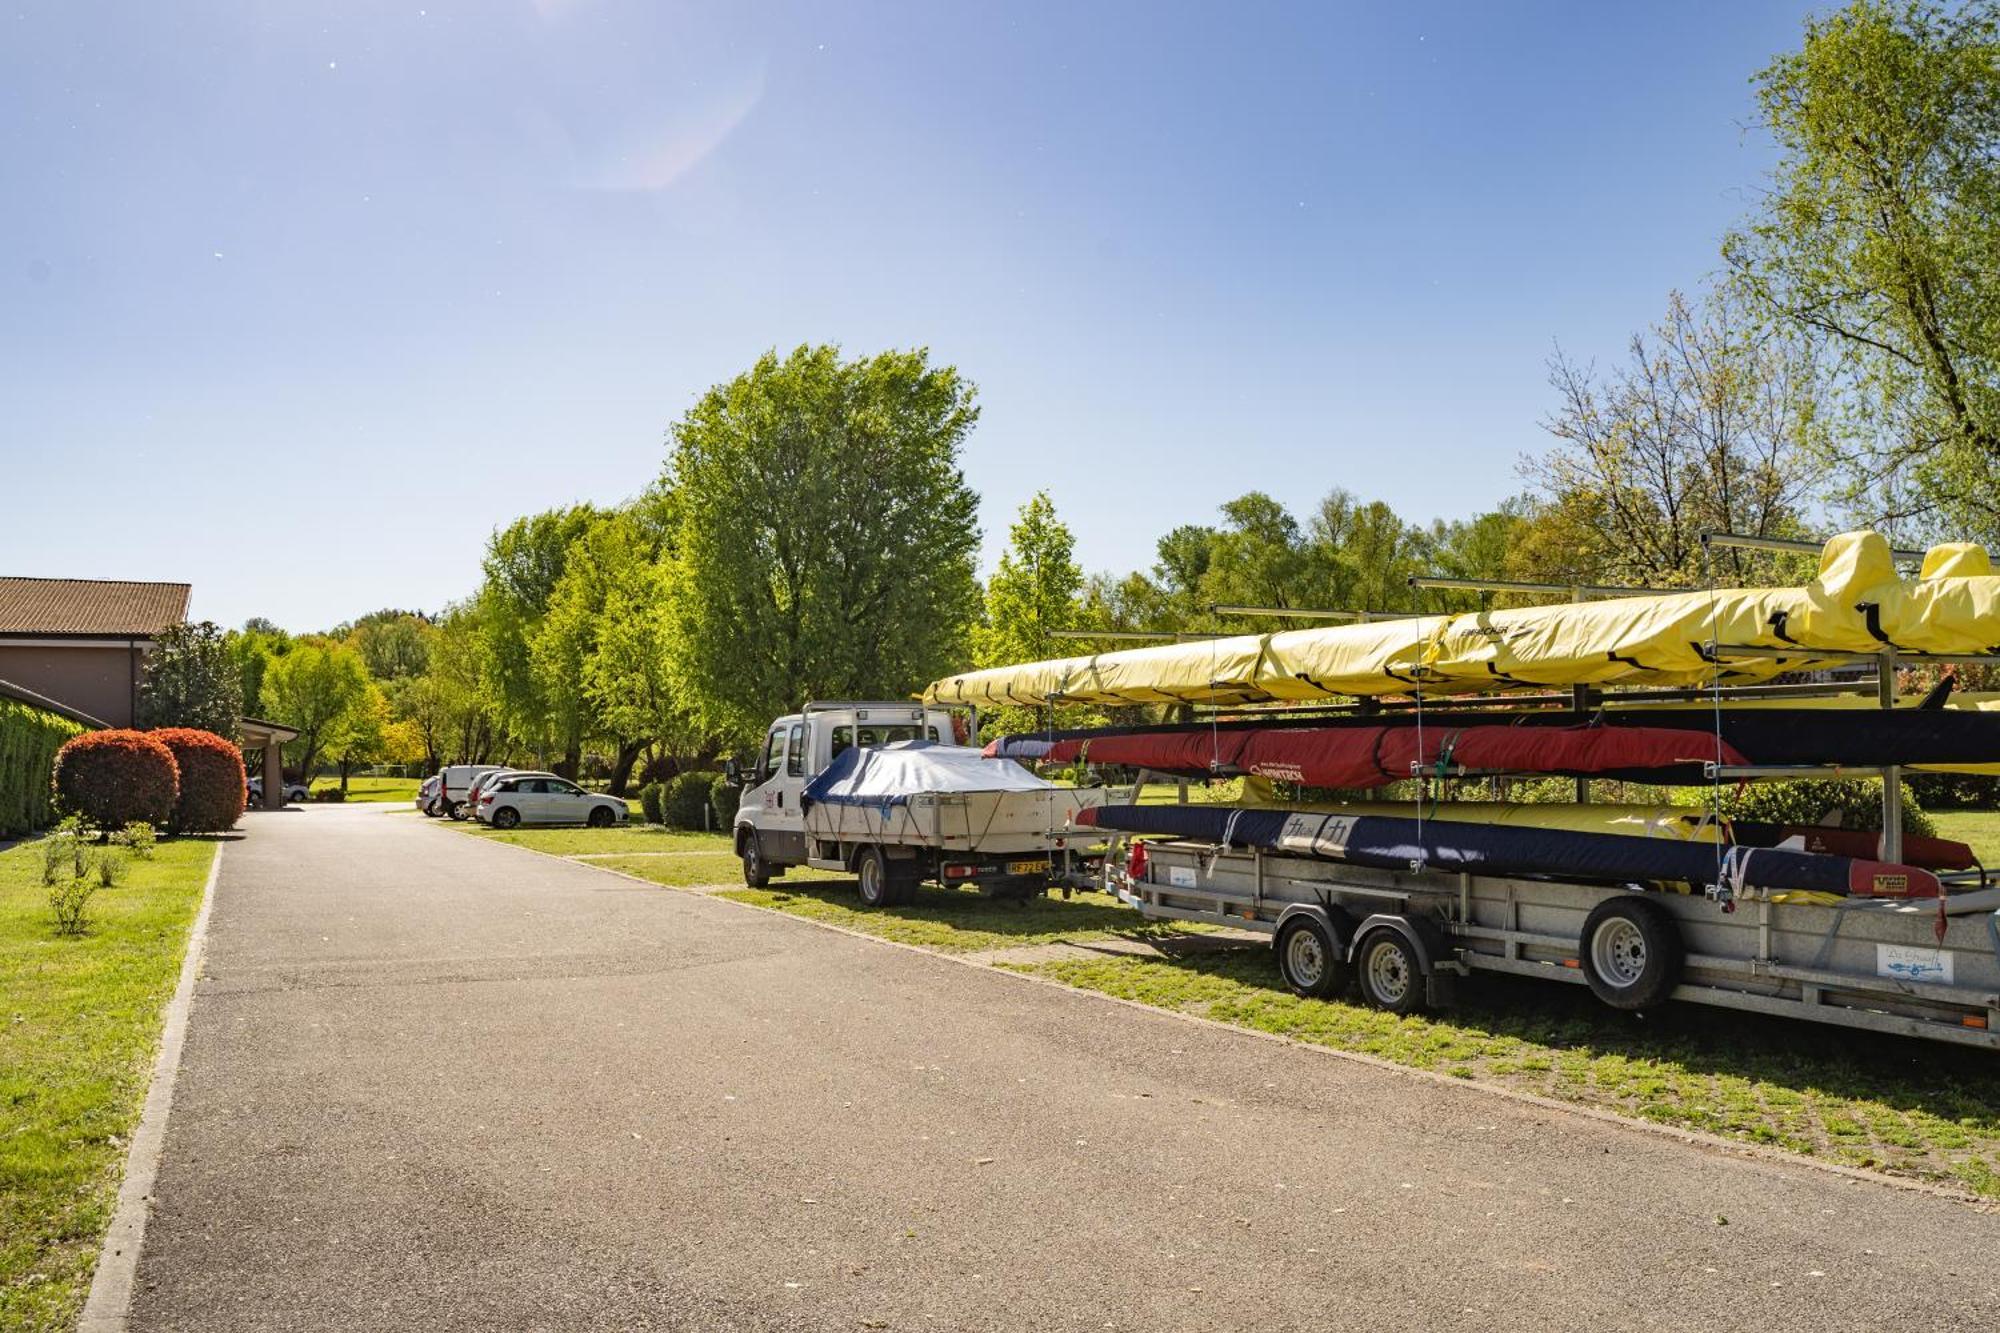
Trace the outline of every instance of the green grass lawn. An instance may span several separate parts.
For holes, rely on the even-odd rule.
[[[2000,811],[1978,810],[1940,810],[1927,812],[1937,829],[1939,836],[1965,842],[1971,846],[1986,867],[2000,869]]]
[[[464,821],[444,821],[446,825],[480,838],[538,850],[560,856],[669,852],[711,852],[725,856],[733,867],[736,863],[728,834],[672,832],[656,825],[630,824],[602,829],[582,827],[520,828],[500,832],[471,819]]]
[[[349,779],[346,800],[350,802],[413,802],[420,780],[412,778],[357,776]],[[315,792],[326,787],[338,787],[338,779],[320,779],[311,785]]]
[[[139,1116],[166,1000],[172,992],[215,845],[214,841],[162,841],[152,858],[132,861],[126,880],[92,898],[90,930],[79,938],[59,938],[52,932],[38,844],[29,841],[0,853],[0,1329],[62,1329],[71,1327],[87,1293],[100,1239],[114,1203],[127,1144]]]

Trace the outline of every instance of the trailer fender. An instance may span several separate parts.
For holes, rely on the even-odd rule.
[[[1362,951],[1370,937],[1384,931],[1395,933],[1406,942],[1425,981],[1427,1006],[1436,1007],[1449,1003],[1452,997],[1455,970],[1443,965],[1450,963],[1450,952],[1441,934],[1429,922],[1410,916],[1388,913],[1378,913],[1365,918],[1353,931],[1347,957],[1351,965],[1358,965]]]
[[[1351,960],[1354,935],[1352,920],[1343,912],[1315,903],[1297,903],[1286,908],[1274,924],[1273,943],[1283,933],[1286,923],[1297,916],[1315,917],[1325,927],[1340,951]]]

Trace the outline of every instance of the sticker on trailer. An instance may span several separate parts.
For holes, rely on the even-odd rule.
[[[1338,815],[1295,814],[1287,818],[1280,831],[1277,844],[1283,850],[1338,858],[1343,854],[1354,828],[1354,817]]]
[[[1168,866],[1168,882],[1170,887],[1183,888],[1196,888],[1198,884],[1197,874],[1192,866]]]
[[[1877,943],[1877,975],[1905,981],[1947,985],[1953,984],[1953,954],[1943,950],[1927,947]]]

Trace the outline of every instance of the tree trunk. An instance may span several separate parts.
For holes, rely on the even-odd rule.
[[[646,743],[638,740],[618,742],[618,747],[608,786],[608,795],[621,797],[625,795],[632,771]]]

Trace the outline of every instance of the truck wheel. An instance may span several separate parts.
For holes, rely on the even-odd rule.
[[[1578,945],[1583,973],[1592,992],[1610,1007],[1630,1011],[1648,1009],[1664,1002],[1678,983],[1684,960],[1684,947],[1674,920],[1658,903],[1634,895],[1605,899],[1587,916]]]
[[[462,803],[446,800],[441,807],[445,816],[452,820],[462,822],[467,816],[465,808]]]
[[[860,899],[865,906],[877,908],[895,905],[895,890],[891,880],[886,856],[879,847],[869,846],[861,851],[856,862],[857,886]]]
[[[1356,973],[1363,998],[1373,1006],[1401,1016],[1419,1012],[1425,1007],[1426,981],[1420,960],[1413,946],[1397,930],[1381,929],[1364,939],[1357,957]]]
[[[754,888],[766,888],[770,881],[770,869],[762,853],[760,836],[752,830],[744,839],[741,852],[744,879],[747,886]]]
[[[1289,989],[1301,997],[1328,998],[1343,992],[1351,979],[1351,972],[1329,928],[1317,917],[1302,915],[1288,920],[1276,935],[1274,946],[1280,972]]]

